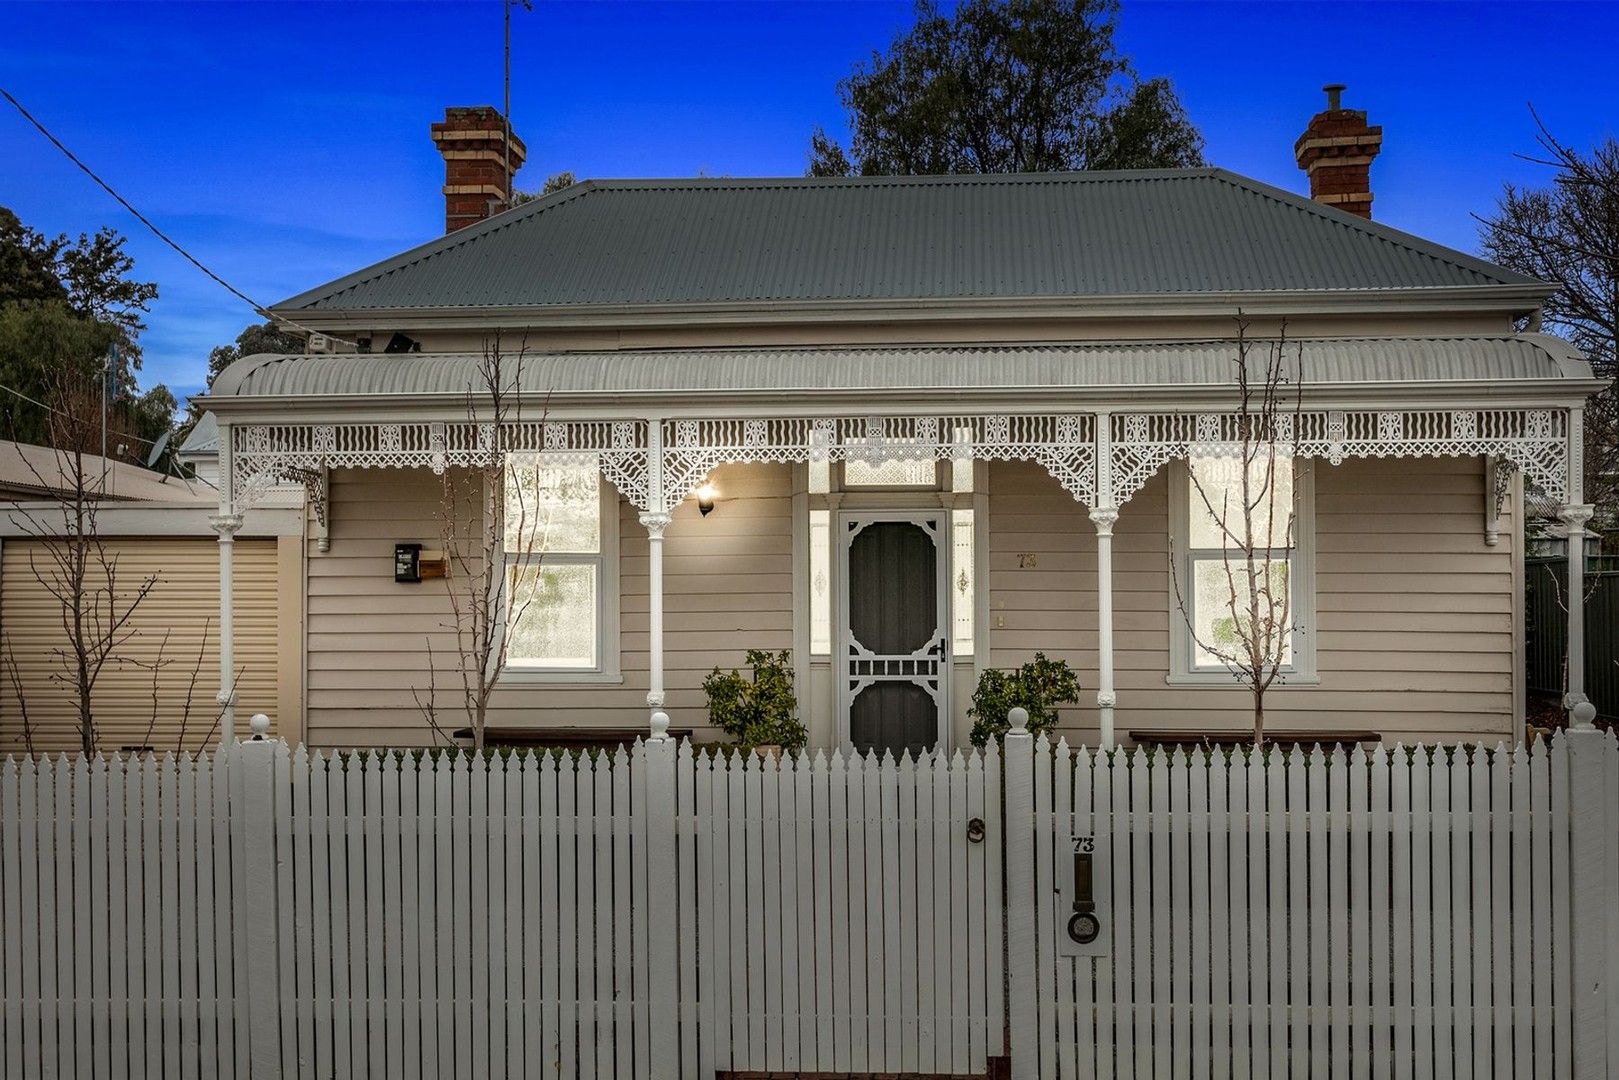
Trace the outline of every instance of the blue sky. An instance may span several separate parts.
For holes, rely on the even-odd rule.
[[[442,163],[427,135],[445,105],[500,104],[501,3],[0,3],[0,81],[129,198],[233,284],[267,304],[435,236],[442,227]],[[1605,52],[1619,36],[1619,4],[1372,4],[1124,2],[1119,43],[1145,75],[1169,75],[1204,133],[1211,162],[1284,187],[1305,189],[1290,148],[1332,80],[1349,84],[1345,101],[1385,127],[1384,149],[1372,172],[1378,219],[1468,251],[1477,247],[1473,213],[1490,209],[1504,180],[1538,183],[1545,171],[1513,156],[1534,149],[1530,102],[1562,138],[1581,147],[1615,134],[1619,116]],[[531,152],[518,184],[537,188],[548,173],[569,169],[582,177],[802,174],[812,127],[844,133],[834,85],[853,65],[911,23],[911,4],[860,0],[837,2],[576,3],[536,0],[534,12],[514,12],[514,125]],[[128,235],[139,273],[162,289],[150,319],[143,382],[166,381],[181,394],[199,387],[209,347],[229,340],[254,316],[149,235],[0,102],[0,201],[38,229],[76,233],[109,223]]]

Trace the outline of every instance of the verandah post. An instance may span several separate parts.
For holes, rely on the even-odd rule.
[[[1028,712],[1021,708],[1012,708],[1007,715],[1011,727],[1004,740],[1005,920],[1007,931],[1007,955],[1010,984],[1008,999],[1009,1055],[1013,1080],[1036,1077],[1039,1052],[1036,995],[1036,952],[1034,874],[1034,740],[1027,728]]]
[[[236,512],[233,475],[232,428],[222,423],[219,428],[218,513],[210,518],[210,525],[218,533],[219,555],[219,689],[215,699],[220,708],[220,747],[235,747],[234,711],[236,698],[234,680],[233,563],[234,536],[242,524],[241,515]]]
[[[682,926],[676,865],[678,828],[675,792],[676,741],[668,736],[669,716],[660,710],[653,713],[645,757],[646,819],[641,825],[646,847],[647,898],[652,908],[648,918],[649,1019],[651,1055],[649,1075],[657,1080],[679,1076],[681,1057],[679,1050],[679,994],[678,935]]]
[[[1111,480],[1111,413],[1101,412],[1095,416],[1095,504],[1089,514],[1097,533],[1098,663],[1098,684],[1097,695],[1100,747],[1107,751],[1115,746],[1115,719],[1116,691],[1114,681],[1114,661],[1113,546],[1113,530],[1119,515],[1118,507],[1114,503]]]
[[[281,1009],[278,960],[279,896],[279,863],[283,854],[276,849],[276,758],[288,751],[284,743],[264,738],[270,723],[265,714],[255,714],[250,721],[253,738],[224,747],[223,757],[232,774],[229,813],[232,819],[232,858],[239,871],[233,876],[237,893],[232,903],[233,917],[240,929],[236,938],[244,947],[246,997],[235,1002],[237,1010],[247,1010],[249,1076],[254,1080],[282,1077],[280,1025]],[[243,1030],[239,1015],[237,1030]]]

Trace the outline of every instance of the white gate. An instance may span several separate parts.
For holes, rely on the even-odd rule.
[[[1590,731],[1523,748],[1236,752],[1094,752],[1009,736],[1006,749],[1008,822],[1033,819],[1033,832],[1008,829],[1014,1077],[1600,1077],[1619,1064],[1619,928],[1615,871],[1619,857],[1619,754],[1611,735]]]

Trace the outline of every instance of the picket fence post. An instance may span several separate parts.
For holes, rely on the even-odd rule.
[[[1572,1076],[1577,1080],[1609,1077],[1610,1067],[1619,1068],[1619,1048],[1615,1035],[1619,990],[1613,984],[1615,950],[1619,950],[1619,926],[1612,898],[1619,893],[1619,860],[1614,838],[1619,825],[1613,779],[1614,735],[1588,726],[1595,707],[1583,702],[1574,708],[1574,725],[1565,732],[1569,757],[1570,916],[1572,935]]]
[[[275,822],[276,805],[275,766],[277,752],[286,750],[283,743],[264,738],[270,721],[261,713],[249,720],[253,737],[226,749],[229,769],[234,773],[229,810],[232,820],[232,860],[240,869],[233,875],[241,891],[235,899],[233,917],[239,928],[237,938],[245,947],[247,997],[237,1000],[237,1009],[247,1009],[248,1053],[251,1079],[283,1077],[281,1057],[278,927],[279,872]]]
[[[646,819],[641,830],[646,843],[648,918],[649,1023],[652,1052],[649,1071],[654,1080],[677,1077],[680,1068],[679,1037],[679,995],[678,938],[683,913],[679,910],[676,865],[677,826],[675,792],[676,741],[667,735],[669,717],[660,711],[652,716],[652,734],[645,744]]]
[[[1023,708],[1012,708],[1007,716],[1011,727],[1004,739],[1004,803],[1007,950],[1010,991],[1008,1001],[1009,1053],[1012,1080],[1024,1080],[1038,1075],[1039,1037],[1036,1000],[1036,949],[1034,879],[1034,740],[1027,728],[1028,714]]]

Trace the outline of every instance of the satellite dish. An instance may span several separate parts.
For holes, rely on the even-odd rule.
[[[151,468],[158,462],[168,445],[171,437],[171,432],[164,432],[155,443],[146,461],[146,467]]]

